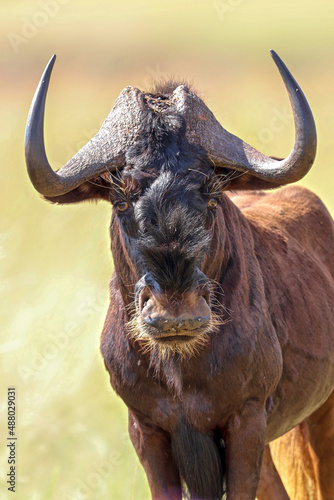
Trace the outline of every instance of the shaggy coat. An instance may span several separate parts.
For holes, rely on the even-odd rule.
[[[110,283],[110,304],[101,339],[101,350],[112,385],[129,409],[129,435],[147,476],[153,500],[215,500],[223,498],[233,500],[289,500],[305,500],[310,490],[314,500],[334,500],[334,223],[321,201],[311,191],[294,186],[266,193],[258,189],[271,189],[302,179],[313,163],[316,151],[316,132],[313,117],[303,92],[276,53],[272,54],[288,91],[294,115],[296,134],[292,153],[283,160],[267,157],[224,129],[196,93],[183,84],[167,83],[146,94],[131,86],[123,90],[97,135],[56,173],[47,161],[43,136],[43,122],[46,93],[55,57],[50,60],[35,94],[28,120],[26,138],[26,159],[29,176],[36,189],[53,203],[69,203],[101,198],[113,204],[110,231],[114,270]],[[308,459],[301,475],[296,457]],[[294,470],[302,485],[297,489],[291,480]]]

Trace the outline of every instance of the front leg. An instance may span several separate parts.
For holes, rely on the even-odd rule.
[[[266,413],[262,405],[255,401],[251,400],[244,405],[242,410],[239,414],[232,418],[228,425],[225,442],[226,446],[227,482],[227,496],[228,500],[255,500],[260,475],[262,459],[264,449],[266,426]]]
[[[155,427],[149,423],[144,422],[129,411],[129,433],[131,440],[146,474],[151,492],[152,500],[182,500],[182,490],[179,472],[174,462],[172,455],[169,435],[159,428]]]
[[[282,481],[277,471],[273,461],[271,455],[269,444],[265,445],[264,453],[262,463],[261,474],[258,488],[257,493],[257,500],[290,500]]]

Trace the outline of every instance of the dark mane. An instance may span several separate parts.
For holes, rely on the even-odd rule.
[[[148,94],[152,94],[156,96],[167,96],[171,95],[178,86],[183,85],[189,90],[195,93],[197,93],[193,87],[193,85],[183,79],[168,78],[167,80],[162,79],[157,81],[153,82],[152,86],[147,91]]]

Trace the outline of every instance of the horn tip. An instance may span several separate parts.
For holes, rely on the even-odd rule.
[[[279,56],[274,50],[270,50],[270,53],[273,60],[282,76],[284,81],[287,79],[293,81],[295,86],[296,84],[299,88],[299,85],[295,81],[293,77],[287,67],[283,61]]]
[[[55,55],[57,54],[53,54],[50,59],[48,64],[49,65],[47,66],[52,65],[52,67],[55,62],[57,56]]]
[[[270,51],[271,56],[275,63],[278,63],[276,62],[281,61],[281,59],[276,52],[276,50],[275,52],[272,48]]]

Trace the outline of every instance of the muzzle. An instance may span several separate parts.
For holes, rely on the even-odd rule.
[[[202,345],[212,322],[212,315],[210,302],[211,286],[207,277],[197,269],[194,275],[192,286],[186,291],[179,293],[175,290],[163,290],[148,272],[138,283],[136,289],[136,305],[137,313],[135,326],[131,324],[133,336],[138,340],[146,342],[150,347],[159,348],[166,353],[168,350],[186,353],[194,351],[193,347]]]

